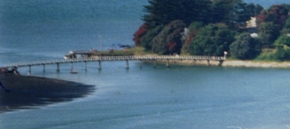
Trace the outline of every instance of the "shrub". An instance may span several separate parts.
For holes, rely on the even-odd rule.
[[[182,45],[182,41],[181,40],[182,36],[181,34],[186,26],[183,22],[179,20],[174,20],[176,21],[173,21],[164,27],[163,29],[153,40],[152,48],[153,52],[161,54],[167,54],[180,53]]]
[[[290,44],[290,37],[286,35],[283,35],[279,37],[274,43],[275,46],[280,46],[287,45],[289,48]]]
[[[196,55],[215,56],[222,56],[224,53],[224,51],[228,51],[229,49],[229,45],[235,40],[234,37],[234,33],[226,26],[221,24],[215,25],[217,24],[210,24],[200,29],[196,35],[190,43],[189,47],[189,51],[191,55]]]
[[[252,59],[256,57],[261,51],[258,40],[257,40],[253,38],[248,34],[243,34],[239,39],[234,42],[230,45],[230,52],[232,56],[238,59],[242,59],[243,60],[248,59]]]

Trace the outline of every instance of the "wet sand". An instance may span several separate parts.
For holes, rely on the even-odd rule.
[[[11,111],[19,109],[26,109],[37,108],[37,107],[54,103],[69,101],[71,101],[74,99],[84,97],[88,95],[94,91],[95,87],[91,85],[86,85],[79,83],[73,82],[54,79],[50,79],[46,78],[30,76],[23,76],[12,73],[0,73],[0,80],[4,86],[0,88],[0,113]]]

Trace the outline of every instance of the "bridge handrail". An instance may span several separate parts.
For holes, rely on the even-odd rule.
[[[103,61],[122,60],[226,60],[226,57],[222,56],[180,56],[164,55],[160,56],[154,55],[147,55],[143,56],[99,56],[88,58],[82,58],[70,59],[66,59],[50,61],[40,61],[28,63],[15,63],[10,65],[2,66],[5,67],[20,67],[33,66],[39,65],[58,64],[65,63],[84,62]]]

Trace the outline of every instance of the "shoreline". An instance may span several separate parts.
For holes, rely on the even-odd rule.
[[[262,61],[252,61],[248,60],[244,61],[240,60],[229,60],[227,61],[228,60],[224,61],[222,66],[227,67],[239,67],[256,68],[290,68],[290,62],[286,61],[284,62],[268,61],[270,62]]]
[[[237,67],[254,68],[290,68],[290,62],[286,61],[285,62],[267,61],[259,61],[241,60],[227,60],[220,62],[221,61],[216,61],[198,60],[192,61],[186,60],[182,60],[184,61],[169,61],[169,65],[177,65],[194,66],[209,66],[226,67]],[[166,64],[167,62],[163,60],[157,60],[156,63]],[[151,60],[150,62],[152,62]]]

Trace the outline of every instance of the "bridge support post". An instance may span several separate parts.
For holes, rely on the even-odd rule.
[[[219,60],[219,62],[218,66],[222,66],[223,60]]]
[[[57,63],[57,67],[56,71],[59,72],[60,72],[60,65],[61,64]]]
[[[140,60],[140,69],[142,69],[142,66],[143,62],[144,61]]]
[[[29,65],[29,74],[31,74],[31,65]]]
[[[130,61],[126,60],[126,69],[129,69],[129,62]]]
[[[43,64],[43,72],[45,72],[45,64]]]
[[[169,60],[167,59],[166,63],[166,67],[169,67]]]
[[[73,63],[71,63],[71,72],[75,71],[74,70]]]
[[[99,59],[98,63],[99,65],[98,70],[101,70],[102,68],[101,61]]]
[[[87,62],[85,60],[85,71],[87,71]]]

